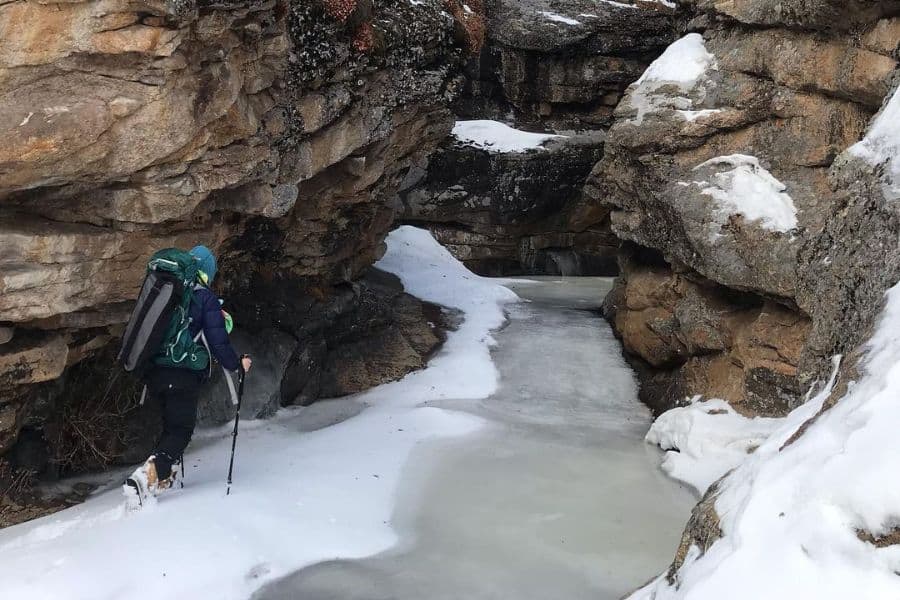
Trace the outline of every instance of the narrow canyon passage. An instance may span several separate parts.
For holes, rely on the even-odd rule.
[[[492,355],[501,375],[500,390],[485,401],[446,400],[436,405],[484,417],[491,425],[465,437],[424,443],[413,455],[402,479],[392,524],[402,538],[396,548],[367,559],[328,561],[311,566],[261,588],[254,599],[357,599],[376,600],[525,598],[616,599],[661,572],[668,565],[695,498],[659,471],[659,453],[641,440],[650,422],[650,414],[636,399],[636,384],[609,329],[596,310],[611,282],[600,278],[541,278],[507,284],[530,302],[508,305],[510,324],[495,334],[498,344]]]

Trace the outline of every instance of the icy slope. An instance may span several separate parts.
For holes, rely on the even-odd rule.
[[[671,585],[662,577],[634,594],[631,600],[799,598],[873,600],[900,598],[900,545],[872,542],[897,531],[900,521],[900,488],[896,484],[900,463],[900,401],[900,284],[888,292],[886,306],[860,366],[860,380],[850,384],[844,396],[812,422],[801,436],[786,444],[802,424],[817,413],[827,396],[828,389],[793,412],[771,436],[722,481],[715,503],[722,535],[703,555],[694,547]]]
[[[128,598],[245,598],[266,581],[324,559],[363,557],[389,548],[397,538],[389,522],[401,469],[418,442],[437,436],[461,435],[480,427],[479,418],[427,406],[428,402],[440,399],[487,397],[497,388],[497,374],[489,356],[490,332],[504,322],[502,305],[518,299],[511,290],[471,274],[423,231],[405,226],[388,236],[388,251],[378,267],[398,274],[411,294],[464,311],[466,319],[426,369],[358,396],[354,401],[370,406],[353,418],[318,431],[303,432],[305,409],[282,411],[275,419],[245,424],[240,434],[232,495],[226,498],[224,483],[230,445],[227,429],[207,436],[189,448],[187,485],[141,513],[125,515],[118,488],[92,498],[84,504],[49,517],[0,531],[0,598],[89,600]]]

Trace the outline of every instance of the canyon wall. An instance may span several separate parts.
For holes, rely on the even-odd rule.
[[[858,366],[886,293],[900,278],[900,227],[896,205],[900,195],[900,127],[900,2],[826,0],[785,2],[697,0],[682,3],[682,35],[629,90],[616,112],[616,121],[608,133],[603,157],[594,170],[584,195],[593,203],[610,209],[611,230],[623,241],[620,275],[605,310],[642,376],[643,399],[659,412],[695,396],[724,398],[744,415],[783,416],[802,403],[827,379],[833,355],[844,355],[835,382],[819,413],[804,422],[777,450],[778,454],[805,438],[812,423],[839,404],[859,377]],[[713,485],[695,508],[666,577],[635,595],[647,598],[666,585],[676,590],[699,569],[690,570],[724,534],[735,535],[733,514],[726,533],[716,504],[724,488],[746,505],[763,494],[743,472]],[[875,538],[862,527],[855,531],[859,540],[883,547],[895,544],[896,537]]]
[[[219,290],[239,325],[239,349],[263,358],[278,385],[249,390],[254,411],[362,389],[419,367],[439,340],[440,312],[406,297],[396,280],[367,270],[379,256],[398,207],[395,197],[411,165],[421,162],[448,133],[454,120],[447,107],[461,86],[458,71],[467,52],[477,51],[483,38],[483,16],[454,0],[431,2],[340,0],[307,1],[81,0],[62,3],[24,0],[0,4],[0,286],[0,453],[32,470],[92,468],[111,461],[140,459],[155,434],[137,405],[133,382],[124,382],[113,362],[115,346],[151,252],[162,247],[208,244],[220,255]],[[210,409],[211,420],[227,419],[227,410]]]
[[[896,230],[872,214],[872,187],[856,165],[840,154],[859,140],[891,90],[896,75],[898,34],[897,2],[844,3],[839,2],[793,3],[727,2],[700,0],[683,7],[684,33],[630,89],[616,110],[616,121],[608,133],[603,156],[585,188],[590,203],[609,208],[612,232],[625,242],[621,275],[606,310],[644,379],[643,400],[659,411],[695,395],[725,398],[744,414],[779,416],[801,403],[810,383],[820,378],[831,354],[848,351],[861,340],[863,326],[874,313],[890,275],[878,273],[876,286],[857,269],[872,237],[885,245]],[[859,318],[848,322],[847,313],[860,312]]]
[[[586,179],[603,152],[604,133],[625,90],[673,39],[674,10],[662,2],[597,3],[591,0],[573,0],[562,4],[546,0],[491,0],[486,2],[487,28],[486,44],[478,57],[466,63],[464,86],[452,107],[460,120],[495,119],[521,129],[561,134],[541,148],[505,150],[477,147],[452,137],[421,168],[419,180],[403,195],[402,221],[426,227],[468,267],[482,274],[616,274],[617,241],[609,229],[608,210],[585,203],[581,193]]]

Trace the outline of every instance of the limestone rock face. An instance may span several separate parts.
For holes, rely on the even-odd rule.
[[[618,120],[609,133],[604,159],[598,166],[591,192],[597,201],[612,206],[612,230],[625,239],[662,251],[670,261],[683,263],[708,278],[734,288],[790,299],[795,296],[796,254],[803,241],[821,231],[832,197],[827,171],[836,155],[860,138],[870,118],[889,89],[890,77],[897,63],[892,57],[858,47],[845,37],[823,41],[814,34],[775,29],[749,32],[722,27],[688,35],[675,43],[643,81],[633,87],[617,110]],[[773,219],[754,204],[780,207],[791,218]],[[694,70],[683,77],[676,72],[678,60],[694,60]]]
[[[627,350],[642,361],[650,383],[645,388],[656,408],[664,408],[688,394],[724,397],[747,414],[782,414],[797,404],[811,379],[819,375],[830,353],[853,347],[842,312],[859,310],[858,326],[870,317],[885,285],[859,284],[860,253],[877,260],[871,237],[892,249],[896,235],[872,170],[840,155],[860,138],[890,92],[898,61],[894,2],[725,2],[698,0],[688,30],[626,91],[606,140],[604,154],[584,188],[587,204],[609,209],[612,233],[641,249],[623,260],[625,272],[618,291],[607,303]],[[861,307],[851,308],[856,295],[870,296]],[[841,300],[830,300],[831,289],[840,290]],[[833,267],[835,244],[842,266]],[[646,294],[648,284],[653,288],[667,293]],[[850,27],[860,35],[845,34]]]
[[[823,361],[835,354],[849,354],[868,338],[873,321],[882,308],[885,292],[900,280],[900,209],[898,205],[897,176],[888,163],[869,161],[857,151],[857,145],[838,156],[830,171],[830,179],[835,190],[835,199],[822,232],[804,246],[798,257],[798,302],[814,319],[816,324],[805,350],[804,360],[811,375],[821,375]],[[881,114],[876,119],[890,118],[889,108],[900,106],[900,97],[895,89]],[[895,148],[888,158],[896,159]]]
[[[763,0],[688,0],[699,9],[721,16],[731,18],[746,24],[770,26],[797,26],[814,29],[848,30],[861,25],[868,25],[882,17],[897,11],[898,3],[894,0],[791,0],[774,3]]]
[[[237,326],[254,322],[238,309],[253,294],[257,283],[296,290],[295,303],[334,315],[354,313],[362,297],[345,291],[377,258],[396,213],[395,193],[413,163],[420,163],[449,132],[453,120],[446,106],[453,98],[464,45],[475,51],[481,14],[466,14],[456,0],[447,3],[351,2],[256,0],[220,3],[105,0],[77,0],[57,5],[28,0],[0,5],[0,269],[0,453],[11,445],[22,426],[39,437],[45,425],[59,419],[59,378],[84,358],[110,362],[109,351],[100,351],[118,337],[142,277],[147,257],[157,248],[205,243],[221,257],[217,291],[234,300]],[[290,337],[270,359],[287,364],[324,343],[331,318],[308,336],[273,325],[272,338]],[[391,371],[391,377],[420,363],[411,359]],[[376,369],[362,385],[380,380],[383,370]],[[360,326],[359,338],[379,329]]]
[[[672,10],[661,3],[628,0],[620,3],[602,3],[589,0],[572,0],[562,4],[548,0],[489,0],[486,4],[488,19],[487,45],[479,63],[469,65],[471,96],[461,112],[501,115],[511,106],[519,122],[538,122],[560,128],[598,128],[610,125],[614,108],[628,85],[639,77],[648,64],[672,41]]]
[[[900,100],[897,89],[900,30],[897,2],[695,0],[692,18],[694,52],[677,52],[683,69],[651,69],[621,103],[589,191],[600,205],[610,207],[613,232],[627,240],[622,276],[606,303],[607,311],[644,376],[643,394],[661,411],[691,393],[724,398],[747,415],[785,415],[827,372],[832,355],[845,354],[837,384],[821,411],[830,410],[859,376],[856,370],[886,291],[900,280],[899,162],[896,126]],[[722,535],[715,504],[719,486],[715,483],[696,507],[666,578],[676,588],[691,553],[704,553]],[[737,181],[762,193],[763,204],[741,195]],[[798,429],[785,446],[802,437],[819,414]]]
[[[404,206],[401,216],[404,221],[427,226],[441,243],[470,268],[482,274],[508,274],[543,273],[573,275],[580,274],[615,274],[616,241],[601,216],[586,220],[580,210],[581,184],[602,153],[602,131],[553,139],[540,148],[524,152],[495,152],[452,141],[430,157],[420,182],[400,193]]]
[[[675,272],[662,261],[650,265],[626,254],[621,261],[623,269],[614,292],[605,306],[616,330],[621,335],[626,352],[641,359],[649,368],[644,367],[645,384],[641,390],[642,400],[658,412],[698,395],[725,399],[743,414],[772,416],[783,414],[793,406],[802,391],[797,378],[801,355],[811,324],[808,318],[779,304],[715,284],[690,272]]]

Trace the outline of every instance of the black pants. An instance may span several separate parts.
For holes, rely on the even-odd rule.
[[[196,424],[198,399],[203,381],[201,373],[185,369],[157,367],[148,374],[146,382],[150,396],[160,404],[163,422],[162,434],[154,451],[157,474],[160,480],[170,477],[172,466],[182,455],[190,441]]]

